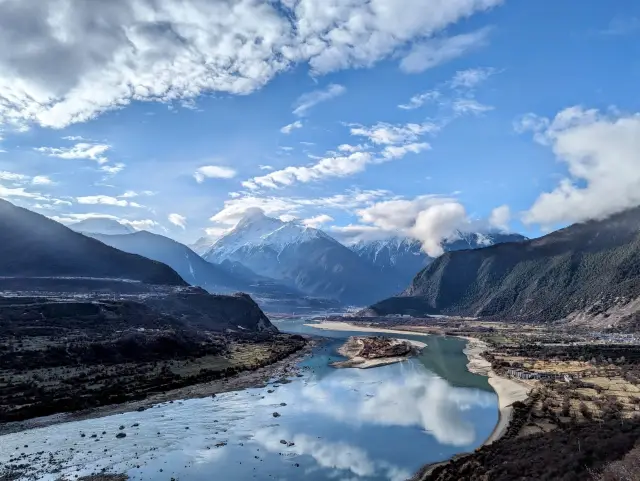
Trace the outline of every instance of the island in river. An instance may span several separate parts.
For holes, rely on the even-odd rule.
[[[414,355],[418,354],[427,344],[418,341],[403,339],[386,338],[377,336],[371,337],[352,336],[337,350],[340,354],[349,359],[342,361],[337,361],[330,364],[334,367],[339,368],[370,368],[403,361]]]

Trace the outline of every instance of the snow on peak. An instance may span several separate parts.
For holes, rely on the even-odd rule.
[[[262,210],[257,208],[249,210],[233,229],[216,241],[205,255],[206,258],[215,259],[222,259],[227,257],[242,248],[259,248],[268,247],[280,253],[287,245],[299,243],[318,238],[325,238],[337,242],[320,230],[302,225],[297,221],[284,222],[280,220],[266,216]]]

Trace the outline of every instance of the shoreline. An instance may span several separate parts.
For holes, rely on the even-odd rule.
[[[498,397],[499,420],[493,431],[481,446],[486,446],[500,439],[505,433],[511,421],[513,413],[513,409],[512,404],[518,401],[524,402],[529,396],[532,386],[496,374],[492,368],[490,362],[482,357],[482,353],[488,349],[488,345],[483,341],[474,337],[460,336],[455,336],[467,340],[467,345],[463,351],[469,361],[467,365],[469,372],[485,376],[487,377],[489,383]]]
[[[310,327],[322,330],[344,331],[365,332],[375,332],[396,334],[428,336],[433,334],[408,330],[376,328],[365,326],[360,326],[343,321],[322,321],[319,323],[305,323],[304,326]]]
[[[467,368],[469,372],[487,377],[490,385],[498,397],[498,407],[499,415],[498,422],[493,431],[481,446],[489,445],[501,438],[505,433],[510,423],[513,412],[512,404],[517,401],[525,401],[528,397],[532,387],[505,377],[497,375],[493,370],[490,363],[480,355],[488,349],[488,345],[483,341],[477,338],[468,336],[447,336],[466,340],[467,344],[463,350],[468,359]],[[392,333],[397,334],[407,334],[427,336],[437,334],[429,334],[420,331],[378,328],[354,325],[347,322],[331,321],[323,321],[317,324],[304,324],[307,326],[327,330]]]
[[[252,371],[245,371],[228,378],[192,385],[168,391],[164,393],[158,393],[141,400],[109,405],[73,412],[66,412],[40,417],[0,424],[0,436],[65,423],[105,417],[128,412],[145,410],[162,403],[207,397],[217,394],[239,390],[266,386],[272,379],[286,377],[299,372],[295,365],[310,353],[317,346],[318,341],[307,339],[307,344],[301,349],[292,353],[285,358]]]

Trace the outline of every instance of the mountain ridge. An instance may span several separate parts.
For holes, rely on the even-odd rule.
[[[15,205],[0,198],[0,244],[3,254],[0,258],[0,276],[15,277],[45,277],[68,276],[128,279],[153,284],[162,284],[182,286],[188,285],[173,269],[161,263],[136,255],[123,252],[108,246],[99,241],[75,232],[67,227],[46,217]]]
[[[578,323],[603,325],[638,322],[636,305],[640,300],[640,208],[634,208],[605,219],[572,225],[539,238],[519,243],[499,244],[480,249],[447,252],[421,271],[402,294],[379,302],[364,310],[363,314],[379,315],[396,314],[441,314],[515,320],[531,322],[550,322],[567,320]]]

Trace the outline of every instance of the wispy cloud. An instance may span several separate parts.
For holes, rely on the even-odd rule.
[[[108,162],[108,158],[104,155],[112,146],[105,144],[94,144],[82,142],[76,144],[72,147],[64,147],[60,148],[54,147],[41,147],[35,148],[35,150],[48,156],[66,159],[86,159],[95,161],[101,164]]]
[[[187,220],[186,217],[176,213],[171,213],[168,217],[169,222],[174,225],[183,229],[183,230],[186,229]]]
[[[280,129],[280,132],[284,134],[290,134],[293,130],[302,128],[304,126],[303,125],[302,121],[298,120],[294,122],[287,125],[286,125]]]
[[[440,64],[461,56],[473,49],[481,47],[487,44],[491,28],[484,28],[470,33],[450,37],[431,39],[425,41],[414,45],[406,56],[402,60],[400,64],[401,69],[407,73],[418,73],[434,67]]]
[[[330,84],[327,88],[318,90],[304,94],[296,101],[293,113],[299,116],[303,116],[307,114],[309,110],[318,104],[327,101],[343,94],[347,91],[344,86],[336,84]]]

